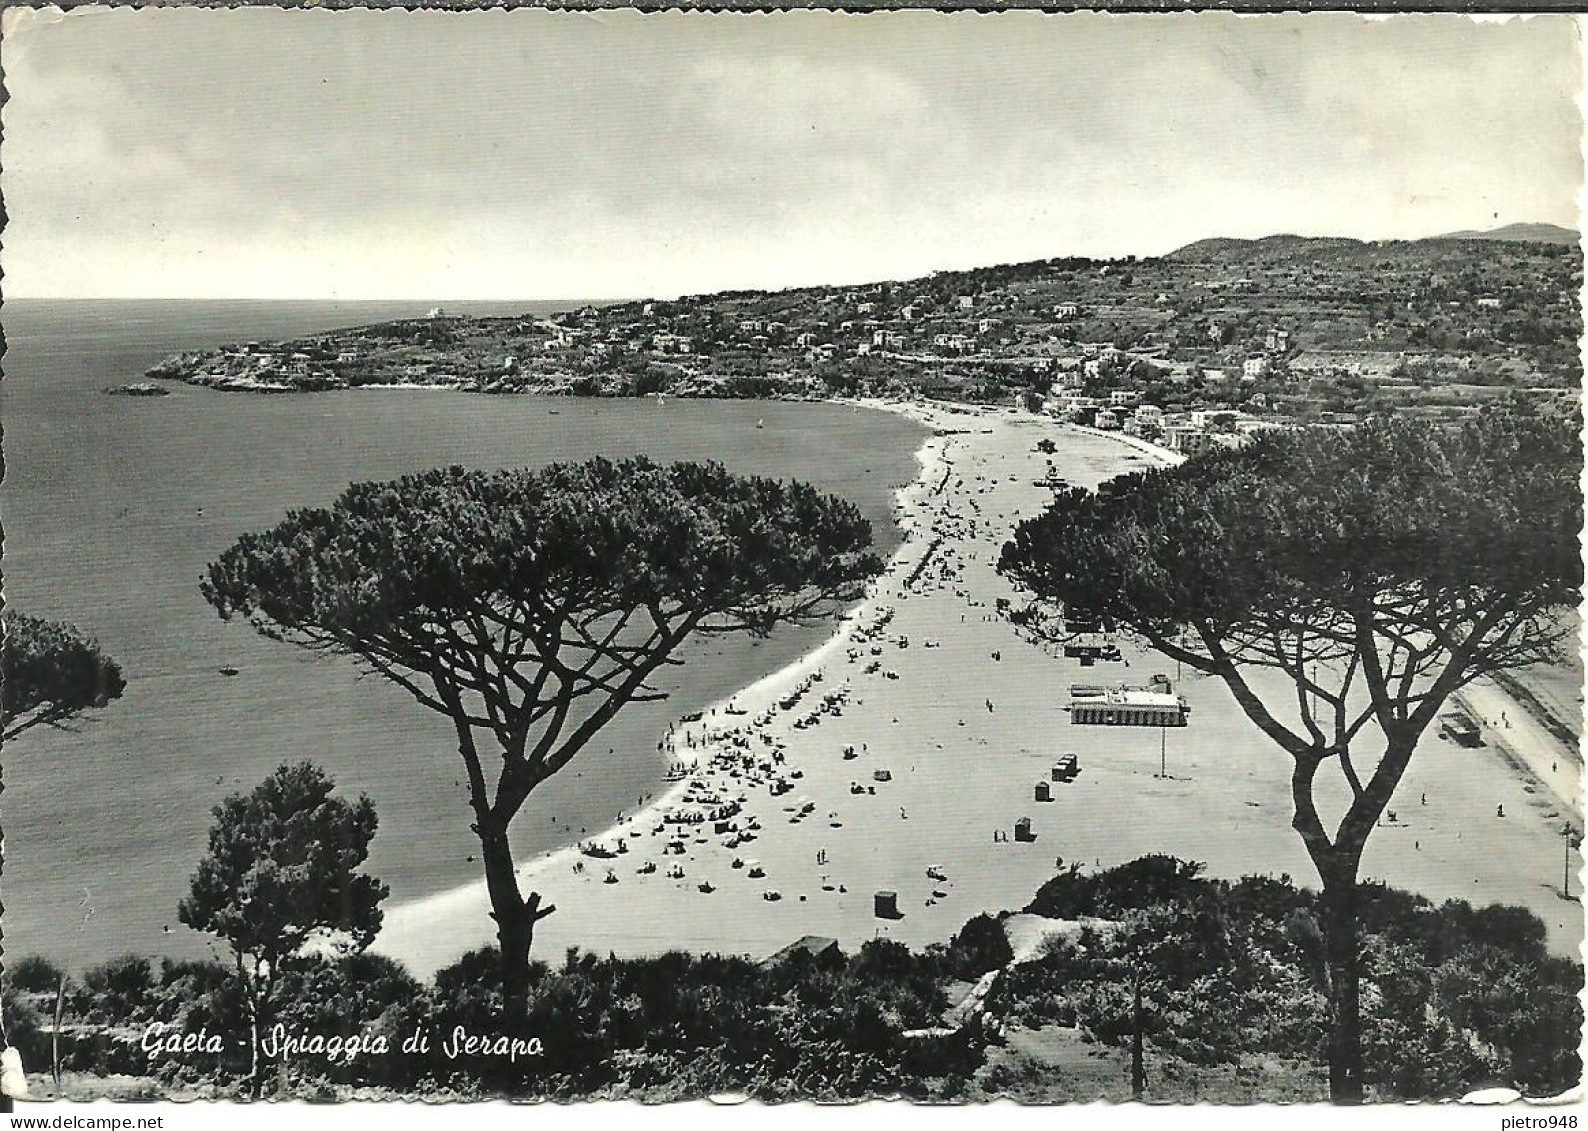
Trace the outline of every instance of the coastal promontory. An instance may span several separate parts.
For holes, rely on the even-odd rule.
[[[1162,433],[1158,418],[1209,408],[1282,423],[1348,423],[1358,415],[1386,410],[1442,415],[1472,412],[1494,398],[1575,390],[1581,379],[1576,339],[1582,259],[1575,245],[1519,239],[1442,238],[1380,242],[1283,236],[1260,240],[1204,240],[1159,258],[1053,259],[935,274],[913,280],[586,305],[545,316],[475,317],[444,312],[282,341],[250,341],[169,358],[147,374],[225,390],[269,392],[404,387],[595,396],[765,397],[922,396],[970,404],[1015,403],[1102,428],[1126,430],[1124,417]]]

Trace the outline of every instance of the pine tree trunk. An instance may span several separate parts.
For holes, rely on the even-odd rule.
[[[1143,1099],[1147,1083],[1144,1064],[1144,1010],[1140,974],[1138,970],[1134,988],[1132,1055],[1132,1098],[1138,1100]]]
[[[527,902],[521,895],[517,884],[512,854],[505,827],[481,821],[477,826],[481,844],[492,917],[496,921],[506,1020],[512,1025],[523,1018],[527,1011],[529,985],[529,956],[536,920],[543,915],[538,913],[539,896],[535,893]]]
[[[498,942],[501,955],[505,1014],[511,1025],[515,1024],[527,1013],[528,999],[528,964],[533,935],[533,924],[521,908],[498,918]]]
[[[52,1075],[56,1096],[60,1096],[61,1073],[59,1041],[64,1012],[64,1000],[68,977],[63,973],[58,982],[54,1010],[54,1022],[51,1041]]]
[[[262,1096],[263,1082],[261,1068],[259,1023],[257,1008],[251,1000],[249,1004],[250,1022],[250,1098],[257,1100]]]
[[[1325,935],[1329,986],[1329,1054],[1331,1103],[1356,1106],[1364,1101],[1363,1064],[1361,1041],[1359,941],[1355,868],[1336,868],[1324,872]]]

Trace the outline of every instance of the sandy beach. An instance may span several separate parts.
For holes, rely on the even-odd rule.
[[[1204,861],[1215,875],[1288,874],[1303,885],[1315,883],[1313,869],[1289,823],[1288,759],[1247,721],[1222,685],[1149,653],[1126,648],[1123,662],[1083,669],[1022,639],[995,608],[1013,589],[995,572],[999,550],[1017,522],[1045,506],[1050,474],[1085,488],[1159,458],[1151,450],[1002,408],[980,411],[918,404],[889,405],[935,430],[919,451],[920,475],[897,494],[904,541],[870,591],[819,649],[670,731],[664,756],[688,772],[665,795],[595,839],[595,854],[572,847],[525,862],[519,882],[559,908],[536,929],[535,955],[555,961],[567,946],[632,955],[679,948],[764,955],[808,933],[836,938],[848,948],[880,935],[918,946],[946,939],[978,911],[1019,910],[1062,861],[1108,867],[1154,851]],[[1405,777],[1388,820],[1369,842],[1362,873],[1431,897],[1522,904],[1544,919],[1554,951],[1575,954],[1584,930],[1580,905],[1561,898],[1564,811],[1576,790],[1542,788],[1491,747],[1469,750],[1430,735]],[[376,947],[425,975],[495,937],[482,881],[390,909]],[[1069,683],[1143,683],[1156,672],[1168,675],[1192,707],[1189,727],[1172,730],[1072,726],[1064,710]],[[1078,756],[1081,775],[1037,802],[1034,788],[1066,752]],[[898,917],[878,917],[876,893],[893,892]],[[1018,842],[1010,835],[1018,818],[1030,818],[1034,841]],[[1530,730],[1502,730],[1515,747],[1538,739]],[[1034,447],[1045,436],[1058,447],[1050,456]],[[1548,766],[1543,753],[1513,761]]]

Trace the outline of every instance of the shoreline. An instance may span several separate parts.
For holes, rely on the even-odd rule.
[[[348,660],[315,655],[218,619],[194,587],[206,564],[244,532],[268,529],[294,508],[327,505],[355,482],[388,479],[436,466],[516,466],[645,452],[663,461],[721,459],[740,472],[809,481],[856,502],[873,525],[877,557],[887,559],[900,540],[892,515],[894,491],[919,471],[913,455],[926,433],[895,416],[792,404],[614,402],[474,399],[407,393],[240,398],[167,384],[174,394],[153,405],[103,394],[122,366],[123,329],[112,321],[96,329],[115,349],[85,346],[71,323],[38,326],[27,345],[38,355],[17,387],[18,442],[31,456],[10,483],[19,542],[12,579],[20,600],[31,595],[41,615],[85,625],[133,679],[126,697],[94,715],[79,735],[36,730],[17,742],[16,754],[60,747],[74,764],[64,783],[119,773],[134,756],[149,773],[115,798],[51,789],[45,779],[17,781],[15,892],[6,922],[20,946],[81,970],[131,951],[185,960],[207,954],[205,936],[181,927],[174,916],[217,803],[264,780],[286,751],[301,750],[322,763],[348,796],[369,793],[382,820],[367,866],[393,888],[386,906],[448,891],[480,877],[478,842],[469,829],[452,724]],[[669,787],[656,742],[677,715],[696,710],[810,650],[832,633],[831,621],[782,630],[769,639],[695,637],[680,654],[689,667],[663,669],[655,677],[672,700],[626,708],[577,764],[541,789],[513,832],[521,860],[567,845]],[[229,310],[187,322],[182,307],[143,336],[154,341],[215,332],[212,323],[245,316]],[[62,491],[78,521],[62,524],[54,500]],[[125,465],[160,468],[127,480]],[[92,456],[79,474],[71,453]],[[127,804],[143,816],[115,816]]]
[[[1147,670],[1087,674],[1021,640],[991,607],[1010,587],[995,571],[997,548],[1024,508],[1045,506],[1048,473],[1088,487],[1140,465],[1121,456],[1122,446],[1163,460],[1163,454],[1005,406],[866,400],[843,403],[901,413],[932,431],[917,450],[919,474],[894,492],[900,543],[861,601],[842,615],[830,637],[797,660],[712,705],[663,741],[670,762],[697,760],[691,775],[590,840],[625,850],[609,859],[590,859],[574,844],[522,862],[518,879],[560,909],[536,929],[536,953],[554,955],[563,944],[630,955],[672,949],[764,956],[806,933],[835,938],[847,947],[880,935],[916,946],[945,939],[977,912],[1018,911],[1061,859],[1104,867],[1157,851],[1205,863],[1211,875],[1293,874],[1306,884],[1313,871],[1289,822],[1288,777],[1220,685],[1188,672],[1180,687],[1195,704],[1192,729],[1170,736],[1168,778],[1159,775],[1159,742],[1125,728],[1070,728],[1056,704],[1064,679],[1143,679],[1163,658],[1126,648],[1125,665]],[[1575,951],[1583,929],[1575,907],[1518,879],[1559,865],[1559,844],[1528,784],[1493,754],[1455,766],[1430,757],[1415,761],[1400,794],[1430,799],[1370,841],[1363,874],[1434,898],[1525,904],[1546,921],[1554,949]],[[392,908],[375,946],[422,976],[495,939],[482,879]],[[1032,784],[1065,746],[1081,753],[1082,777],[1056,789],[1053,804],[1032,804]],[[1010,823],[1022,816],[1036,820],[1036,845],[1008,844]],[[666,820],[691,806],[726,820],[682,825]],[[898,915],[873,914],[873,894],[897,896]],[[1058,455],[1036,455],[1033,442],[1044,434],[1060,441]],[[785,797],[764,789],[784,772],[793,778]],[[1496,799],[1517,819],[1492,823]]]
[[[779,700],[820,666],[846,639],[864,616],[875,611],[880,581],[903,567],[915,544],[915,525],[902,504],[911,488],[926,489],[939,470],[946,434],[901,402],[845,398],[831,403],[897,413],[931,430],[914,453],[919,467],[916,477],[893,491],[900,540],[878,578],[873,580],[858,603],[837,615],[834,632],[823,642],[791,662],[695,713],[694,722],[676,721],[660,742],[666,753],[664,769],[694,757],[689,740],[699,738],[703,744],[713,737],[710,724],[721,713],[749,709],[736,706],[742,700]],[[676,809],[692,787],[693,771],[627,816],[577,842],[542,852],[516,866],[519,885],[558,865],[575,863],[585,856],[582,845],[606,845],[619,839],[630,825],[651,825]],[[411,949],[410,934],[425,932],[431,922],[450,914],[460,903],[471,904],[486,898],[486,882],[484,878],[386,908],[382,929],[371,949],[383,952]]]
[[[1579,747],[1560,732],[1561,722],[1549,716],[1543,703],[1529,702],[1507,685],[1516,681],[1502,673],[1500,678],[1490,677],[1455,692],[1452,700],[1480,723],[1491,752],[1534,785],[1547,789],[1565,812],[1565,818],[1579,834],[1583,831],[1582,756]],[[1185,461],[1185,456],[1141,438],[1075,425],[1077,430],[1113,439],[1153,457],[1166,466],[1177,466]],[[1509,721],[1513,713],[1520,727]]]

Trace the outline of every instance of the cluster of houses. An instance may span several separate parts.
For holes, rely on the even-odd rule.
[[[317,388],[337,387],[346,383],[338,368],[359,361],[359,352],[350,348],[305,350],[289,348],[280,344],[250,341],[202,355],[203,372],[197,378],[203,383],[219,386],[235,385],[242,386]]]
[[[1203,260],[1121,261],[1054,260],[933,275],[910,282],[719,294],[580,307],[552,315],[472,319],[433,309],[426,318],[285,344],[252,342],[184,360],[188,377],[240,387],[325,388],[384,381],[448,384],[488,391],[565,387],[578,392],[620,393],[661,388],[705,395],[820,395],[831,387],[997,400],[1014,391],[1023,405],[1044,388],[1046,411],[1063,418],[1187,447],[1218,442],[1273,424],[1280,409],[1309,419],[1405,388],[1407,398],[1450,374],[1463,381],[1472,351],[1450,341],[1380,343],[1362,331],[1398,311],[1408,293],[1351,260],[1263,264],[1226,263],[1216,247]],[[1493,325],[1510,305],[1489,294],[1468,297]],[[1460,296],[1458,285],[1435,275],[1417,283],[1442,299]],[[1408,350],[1428,351],[1426,367],[1408,357]],[[1195,406],[1196,412],[1167,412],[1164,404]]]
[[[1105,346],[1078,357],[1053,358],[1050,365],[1054,375],[1042,405],[1045,412],[1059,419],[1107,431],[1115,431],[1156,442],[1174,451],[1190,454],[1212,447],[1237,445],[1258,431],[1290,425],[1289,419],[1271,415],[1256,416],[1229,406],[1200,407],[1176,412],[1147,401],[1140,387],[1109,387],[1111,377],[1131,372],[1179,386],[1196,386],[1212,398],[1238,386],[1249,386],[1276,375],[1272,354],[1246,359],[1237,378],[1231,372]],[[1289,332],[1275,329],[1269,331],[1267,345],[1276,356],[1289,348]],[[1248,390],[1243,400],[1251,409],[1269,409],[1268,393]]]
[[[1158,443],[1171,450],[1189,455],[1212,447],[1237,445],[1258,431],[1289,426],[1290,421],[1275,417],[1256,417],[1232,408],[1204,408],[1178,412],[1166,412],[1161,406],[1142,402],[1139,393],[1129,390],[1111,390],[1105,398],[1066,394],[1048,401],[1048,411],[1061,419],[1107,431],[1116,431]]]
[[[898,360],[912,363],[967,362],[998,370],[1054,374],[1050,411],[1072,417],[1100,415],[1100,426],[1126,428],[1135,417],[1117,410],[1135,406],[1095,402],[1079,393],[1082,386],[1133,369],[1179,385],[1196,385],[1212,392],[1246,386],[1281,375],[1275,364],[1292,350],[1291,330],[1270,326],[1254,354],[1239,362],[1236,370],[1165,358],[1161,351],[1128,350],[1109,345],[1078,347],[1055,339],[1053,329],[1092,313],[1074,300],[1032,302],[997,293],[910,293],[878,285],[799,296],[772,310],[763,303],[739,305],[729,297],[720,306],[704,309],[689,300],[634,303],[598,310],[586,307],[522,326],[532,337],[523,347],[534,352],[576,351],[596,360],[621,353],[650,355],[688,370],[730,362],[732,355],[784,354],[792,364],[838,361],[846,357]]]
[[[585,307],[527,327],[537,336],[533,347],[545,351],[578,348],[600,354],[616,351],[692,357],[728,352],[795,351],[811,362],[854,356],[907,355],[921,359],[975,356],[1002,342],[1000,320],[978,312],[978,295],[959,294],[943,300],[924,293],[903,300],[889,298],[879,286],[822,295],[812,303],[780,318],[757,310],[744,310],[725,319],[704,314],[689,303],[645,302],[598,311]],[[1063,303],[1052,312],[1055,320],[1075,317],[1079,308],[1075,303]]]

